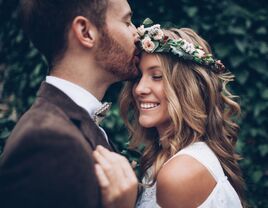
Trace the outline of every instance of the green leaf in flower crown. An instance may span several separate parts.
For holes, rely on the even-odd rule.
[[[174,46],[170,46],[171,50],[171,52],[175,55],[180,56],[178,57],[186,57],[186,60],[188,57],[185,56],[187,56],[187,54],[179,48]]]
[[[163,45],[156,51],[161,52],[169,52],[170,50],[170,45],[166,44]]]
[[[203,61],[201,59],[195,56],[194,55],[193,60],[197,62],[197,63],[201,63]]]
[[[159,48],[159,44],[160,45],[158,41],[153,41],[155,45],[155,46],[153,51],[160,52],[158,46]]]
[[[142,24],[145,26],[149,26],[153,25],[153,21],[149,18],[146,18],[143,22]]]

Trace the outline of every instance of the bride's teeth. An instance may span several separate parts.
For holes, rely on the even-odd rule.
[[[144,109],[148,109],[153,108],[158,106],[158,104],[154,103],[142,103],[141,102],[140,107]]]

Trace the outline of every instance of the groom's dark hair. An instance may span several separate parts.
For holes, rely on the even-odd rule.
[[[50,65],[61,59],[64,54],[67,47],[67,37],[69,29],[74,18],[81,15],[89,19],[97,28],[101,29],[105,25],[106,13],[108,5],[108,0],[21,0],[20,5],[20,11],[23,29],[37,49],[44,54],[49,64]]]

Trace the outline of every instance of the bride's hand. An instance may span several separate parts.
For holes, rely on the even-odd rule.
[[[98,181],[101,188],[103,206],[106,208],[134,208],[137,195],[138,182],[135,174],[126,158],[116,153],[112,152],[101,146],[97,146],[96,150],[93,152],[93,156],[96,162],[95,166],[95,170]]]

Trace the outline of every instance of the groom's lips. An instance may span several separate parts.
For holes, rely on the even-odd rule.
[[[139,41],[135,43],[135,49],[134,53],[136,56],[140,56],[142,51],[142,47],[141,46],[140,41]]]
[[[142,51],[137,47],[136,47],[134,51],[133,58],[137,66],[139,64],[140,60],[140,56]]]

